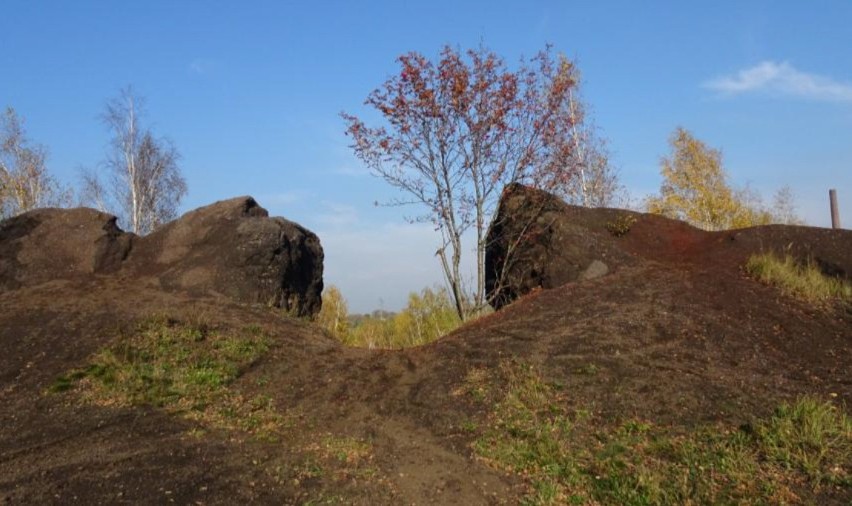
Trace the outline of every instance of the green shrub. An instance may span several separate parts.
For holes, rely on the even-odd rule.
[[[606,223],[605,227],[610,233],[616,237],[620,237],[628,233],[637,220],[633,215],[624,213],[619,215],[611,221]]]

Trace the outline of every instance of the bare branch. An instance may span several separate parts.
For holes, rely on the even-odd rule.
[[[41,145],[31,145],[26,136],[23,121],[12,108],[7,108],[0,118],[0,218],[14,215],[42,207],[60,207],[70,205],[71,191],[58,183],[48,172],[45,163],[48,151]]]

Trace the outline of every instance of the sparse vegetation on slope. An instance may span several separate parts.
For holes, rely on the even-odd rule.
[[[246,398],[227,387],[269,349],[270,341],[257,326],[249,326],[236,333],[221,331],[202,322],[188,323],[164,317],[154,317],[141,322],[131,334],[124,336],[115,344],[95,354],[86,366],[58,378],[49,389],[55,393],[77,388],[85,401],[100,405],[149,405],[166,409],[217,428],[238,429],[258,435],[272,437],[283,428],[286,419],[275,410],[270,397],[262,396]]]
[[[86,365],[56,379],[48,390],[55,394],[72,391],[79,395],[76,399],[99,406],[152,406],[197,422],[186,434],[201,441],[212,428],[227,431],[230,440],[243,440],[243,435],[251,435],[256,442],[279,445],[275,457],[265,457],[264,475],[279,486],[307,486],[301,495],[306,504],[334,504],[346,502],[344,488],[358,481],[363,486],[387,487],[386,478],[375,465],[372,445],[364,439],[320,430],[300,417],[278,407],[269,395],[262,393],[250,395],[234,383],[271,349],[272,341],[258,326],[249,326],[237,331],[217,328],[203,321],[183,321],[159,316],[144,320],[115,344],[96,353]]]
[[[795,297],[814,302],[834,298],[852,300],[852,284],[839,279],[824,275],[813,262],[799,263],[789,254],[781,258],[771,253],[765,253],[751,256],[746,265],[746,271],[764,283],[777,286],[786,293]]]
[[[772,417],[740,428],[717,426],[699,427],[684,433],[638,419],[604,421],[593,412],[572,404],[569,393],[545,381],[531,365],[506,361],[499,370],[499,377],[484,382],[482,370],[474,370],[468,377],[468,392],[481,402],[496,402],[474,445],[475,453],[493,465],[526,478],[529,485],[526,504],[776,504],[800,501],[793,489],[802,482],[813,491],[825,486],[848,488],[852,486],[852,419],[830,403],[806,397],[779,407]]]
[[[134,241],[134,248],[150,240],[117,275],[92,275],[86,270],[97,254],[79,255],[73,277],[25,279],[63,258],[45,255],[38,264],[26,263],[18,240],[1,245],[10,282],[0,292],[0,470],[0,504],[82,503],[407,504],[741,504],[849,504],[852,497],[849,424],[852,311],[836,300],[816,306],[778,293],[743,274],[748,255],[769,250],[815,260],[824,272],[852,273],[852,234],[804,227],[762,227],[711,234],[660,216],[639,215],[628,233],[616,239],[604,225],[625,212],[554,205],[535,258],[536,274],[567,273],[550,284],[530,283],[511,304],[428,345],[396,351],[345,347],[317,325],[255,303],[267,297],[230,298],[216,288],[169,287],[178,276],[194,283],[215,278],[189,276],[215,267],[224,281],[246,279],[246,271],[220,259],[226,243],[204,243],[203,256],[183,234],[197,227],[168,229]],[[64,240],[72,226],[53,226],[39,232],[15,225],[28,251],[46,250],[44,237],[60,238],[49,250],[76,249],[81,242]],[[217,207],[233,226],[264,215],[249,198],[239,198]],[[577,269],[603,258],[611,273],[604,279],[575,283]],[[103,242],[103,218],[86,220],[93,232],[87,240],[121,255],[120,244]],[[312,297],[320,282],[318,264],[295,270],[318,282],[292,292]],[[193,260],[178,271],[155,264],[156,257],[178,255]],[[397,314],[374,313],[376,321],[395,322]],[[215,235],[242,238],[217,225]],[[320,308],[306,299],[304,315]],[[428,318],[408,322],[431,329]],[[341,323],[342,307],[327,321]],[[65,394],[44,394],[52,386]],[[164,312],[174,318],[147,318]],[[350,328],[362,323],[347,317]]]

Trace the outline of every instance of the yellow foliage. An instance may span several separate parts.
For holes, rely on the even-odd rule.
[[[326,288],[322,295],[322,305],[320,313],[316,316],[316,322],[325,330],[335,338],[341,339],[348,334],[348,306],[340,290],[336,286],[332,285]]]
[[[371,348],[398,348],[422,345],[435,340],[458,327],[460,322],[446,289],[425,289],[418,293],[410,293],[407,307],[398,313],[389,315],[381,314],[363,317],[350,324],[345,300],[337,287],[331,286],[324,292],[322,309],[316,321],[333,336],[346,345]]]
[[[720,151],[707,146],[686,130],[678,127],[670,138],[671,155],[662,159],[661,173],[664,178],[659,195],[648,199],[647,206],[649,212],[685,221],[697,227],[707,230],[721,230],[765,224],[772,222],[772,215],[751,202],[758,198],[747,190],[734,190],[729,186]]]

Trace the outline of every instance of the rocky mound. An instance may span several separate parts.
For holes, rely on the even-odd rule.
[[[777,225],[718,232],[707,232],[678,221],[659,216],[614,209],[592,209],[568,205],[554,195],[514,183],[504,190],[487,239],[486,263],[486,285],[491,303],[497,310],[533,290],[554,288],[569,282],[602,276],[624,267],[650,262],[664,263],[743,264],[751,254],[770,251],[782,255],[791,255],[800,262],[815,262],[826,275],[849,279],[852,274],[852,234],[848,231]]]
[[[154,278],[161,289],[198,295],[215,293],[240,302],[257,303],[282,308],[295,315],[312,315],[319,311],[321,304],[323,253],[318,237],[300,225],[281,218],[273,218],[249,196],[222,201],[192,211],[145,237],[123,232],[117,225],[114,216],[88,209],[40,209],[0,223],[0,290],[10,290],[60,279],[84,279],[94,274],[114,274],[123,276],[129,281]]]
[[[848,415],[852,400],[852,306],[842,299],[814,305],[744,275],[741,265],[752,251],[770,250],[811,257],[848,274],[851,233],[802,227],[769,227],[709,234],[673,220],[615,210],[580,210],[552,201],[551,216],[539,223],[553,246],[528,257],[543,262],[568,254],[574,282],[529,294],[429,345],[405,350],[372,350],[344,347],[310,324],[258,305],[239,304],[195,284],[177,285],[190,269],[194,251],[212,287],[216,272],[246,257],[217,264],[209,257],[216,233],[245,241],[245,231],[268,219],[248,198],[212,205],[182,227],[175,224],[151,238],[132,238],[132,248],[117,272],[0,291],[0,504],[405,504],[804,504],[849,505],[852,498],[852,440],[847,429],[811,440],[810,418],[775,408],[804,397]],[[837,445],[802,467],[779,452],[812,456],[820,439]],[[607,275],[586,280],[595,261],[607,264]],[[541,244],[529,241],[517,247],[527,252]]]
[[[511,184],[504,189],[497,211],[488,234],[485,260],[488,297],[494,307],[498,309],[527,293],[539,288],[550,289],[578,279],[588,279],[606,274],[616,267],[635,263],[634,258],[617,245],[606,225],[621,219],[632,219],[634,213],[607,209],[592,210],[567,204],[559,198],[546,192],[519,184]]]
[[[75,209],[38,209],[0,222],[0,291],[35,285],[56,279],[64,279],[116,271],[127,257],[137,236],[125,233],[116,224],[117,217],[91,209],[79,208]]]
[[[166,290],[185,290],[194,293],[217,292],[235,300],[284,308],[296,316],[309,316],[318,312],[321,305],[323,252],[318,237],[300,225],[279,217],[273,218],[250,197],[237,197],[194,210],[138,241],[130,260],[136,270],[157,276]]]

